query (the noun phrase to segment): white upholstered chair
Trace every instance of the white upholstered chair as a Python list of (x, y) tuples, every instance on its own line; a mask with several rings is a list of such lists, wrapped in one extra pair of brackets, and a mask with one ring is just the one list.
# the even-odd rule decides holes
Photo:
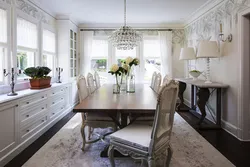
[[(85, 128), (87, 125), (88, 129), (88, 140), (92, 139), (91, 138), (91, 135), (93, 135), (93, 129), (96, 128), (105, 128), (112, 127), (115, 132), (116, 130), (116, 125), (110, 117), (105, 114), (101, 113), (85, 112), (86, 113), (82, 113), (82, 121), (81, 132), (83, 140), (83, 143), (82, 150), (84, 150), (85, 144), (93, 143), (102, 139), (108, 134), (103, 135), (95, 134), (99, 137), (97, 139), (90, 141), (86, 142), (85, 132)], [(77, 79), (77, 85), (80, 102), (89, 96), (88, 89), (86, 82), (86, 80), (84, 76), (80, 75)]]
[(173, 79), (168, 75), (166, 75), (163, 80), (162, 86), (163, 85), (167, 83)]
[(153, 90), (157, 93), (159, 93), (160, 88), (161, 84), (161, 82), (162, 78), (160, 73), (159, 72), (156, 76), (154, 85)]
[(178, 83), (172, 80), (166, 85), (162, 88), (158, 96), (158, 100), (156, 108), (155, 117), (153, 127), (152, 126), (136, 124), (132, 124), (110, 135), (110, 144), (108, 153), (111, 164), (112, 167), (116, 166), (115, 165), (114, 160), (114, 150), (118, 151), (124, 155), (128, 155), (135, 159), (141, 159), (142, 162), (147, 161), (149, 167), (153, 167), (160, 162), (160, 166), (169, 166), (172, 155), (172, 150), (170, 146), (170, 142), (172, 129), (173, 125), (176, 101), (178, 92)]
[(99, 73), (95, 71), (94, 75), (96, 88), (97, 89), (101, 87), (100, 78), (99, 74), (97, 74)]
[(91, 94), (96, 90), (95, 83), (94, 82), (94, 78), (92, 74), (90, 73), (88, 73), (87, 76), (87, 82), (90, 95)]
[(155, 82), (155, 81), (157, 74), (158, 73), (154, 72), (151, 79), (151, 84), (150, 86), (153, 90)]

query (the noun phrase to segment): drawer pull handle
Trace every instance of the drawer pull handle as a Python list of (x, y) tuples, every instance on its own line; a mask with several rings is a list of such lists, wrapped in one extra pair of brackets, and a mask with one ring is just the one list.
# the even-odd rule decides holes
[(51, 94), (56, 94), (54, 92)]
[(15, 106), (18, 107), (18, 105)]
[(60, 99), (63, 100), (63, 98)]
[(29, 129), (25, 131), (27, 132), (31, 131), (29, 130)]
[(51, 103), (54, 104), (55, 104), (55, 102)]
[(40, 108), (43, 110), (44, 108), (45, 107)]
[(26, 104), (29, 104), (29, 102), (26, 102)]
[(55, 113), (52, 113), (53, 116)]
[(41, 97), (44, 98), (44, 96)]
[(26, 117), (29, 117), (29, 115), (26, 115)]
[(60, 108), (63, 109), (63, 108), (64, 107)]
[(44, 120), (41, 121), (44, 122)]

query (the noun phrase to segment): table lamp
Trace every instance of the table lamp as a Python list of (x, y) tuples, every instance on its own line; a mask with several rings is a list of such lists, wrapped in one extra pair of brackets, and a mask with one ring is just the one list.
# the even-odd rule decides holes
[[(193, 47), (189, 47), (185, 48), (181, 48), (181, 50), (179, 60), (191, 60), (196, 59), (196, 55)], [(188, 64), (188, 71), (190, 71), (189, 66)]]
[(207, 58), (207, 66), (206, 79), (205, 83), (212, 83), (210, 79), (210, 58), (216, 58), (220, 57), (219, 47), (218, 46), (216, 41), (201, 41), (199, 44), (197, 56), (197, 58)]

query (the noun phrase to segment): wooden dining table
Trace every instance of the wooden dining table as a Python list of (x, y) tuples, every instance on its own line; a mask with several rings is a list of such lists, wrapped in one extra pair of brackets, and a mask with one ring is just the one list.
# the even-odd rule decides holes
[[(127, 122), (127, 116), (132, 113), (138, 115), (150, 114), (154, 114), (156, 108), (157, 100), (157, 95), (149, 85), (143, 84), (135, 84), (135, 93), (130, 93), (122, 92), (119, 94), (113, 94), (113, 84), (105, 84), (98, 89), (92, 94), (86, 98), (72, 110), (75, 112), (79, 113), (86, 112), (101, 112), (106, 114), (112, 118), (117, 125), (121, 128), (125, 127), (128, 123)], [(119, 113), (121, 116), (121, 122), (115, 117), (113, 117), (114, 113)]]

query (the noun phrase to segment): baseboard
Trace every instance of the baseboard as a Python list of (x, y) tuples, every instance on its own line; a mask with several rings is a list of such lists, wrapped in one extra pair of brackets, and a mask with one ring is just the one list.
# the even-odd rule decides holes
[(71, 106), (53, 120), (46, 125), (40, 130), (38, 131), (23, 142), (21, 143), (17, 146), (13, 150), (3, 157), (1, 158), (0, 162), (0, 166), (4, 166), (5, 165), (26, 148), (36, 140), (48, 130), (53, 126), (60, 120), (70, 112), (74, 107), (75, 106)]
[(235, 137), (240, 140), (237, 135), (238, 131), (238, 128), (230, 123), (222, 119), (221, 121), (221, 125), (223, 129)]
[(191, 107), (191, 103), (188, 99), (184, 98), (184, 104), (189, 107)]

